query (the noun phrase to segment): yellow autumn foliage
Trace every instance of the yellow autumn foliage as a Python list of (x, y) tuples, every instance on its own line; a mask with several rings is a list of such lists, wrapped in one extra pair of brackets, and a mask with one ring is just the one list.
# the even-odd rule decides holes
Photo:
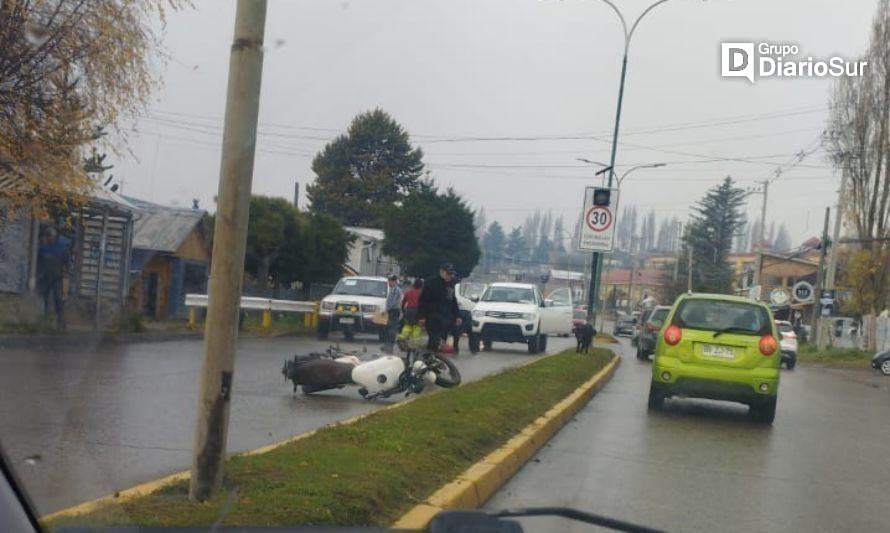
[[(184, 7), (189, 0), (1, 0), (0, 5), (0, 201), (9, 208), (31, 205), (41, 213), (54, 203), (76, 201), (92, 184), (83, 167), (83, 159), (92, 143), (103, 143), (118, 154), (126, 145), (126, 131), (119, 126), (123, 118), (141, 113), (160, 82), (157, 72), (165, 59), (158, 32), (163, 27), (166, 13)], [(101, 140), (97, 134), (100, 128), (108, 128), (110, 135)]]

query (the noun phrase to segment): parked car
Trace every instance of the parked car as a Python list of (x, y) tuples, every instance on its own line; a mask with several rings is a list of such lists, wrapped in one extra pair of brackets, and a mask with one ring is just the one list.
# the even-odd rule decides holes
[(494, 283), (489, 286), (475, 306), (472, 315), (471, 351), (477, 349), (480, 340), (485, 350), (490, 350), (494, 342), (525, 343), (529, 353), (537, 353), (546, 351), (547, 339), (548, 335), (557, 335), (572, 330), (572, 309), (571, 294), (568, 288), (558, 288), (545, 299), (541, 294), (536, 285), (519, 283)]
[(375, 314), (385, 310), (388, 287), (385, 277), (372, 277), (356, 276), (342, 278), (333, 289), (332, 293), (324, 298), (320, 304), (317, 334), (319, 339), (326, 339), (331, 332), (342, 331), (347, 340), (353, 339), (355, 333), (376, 333), (382, 342), (384, 334), (384, 326), (374, 323)]
[(781, 362), (785, 365), (788, 370), (792, 369), (796, 366), (796, 362), (798, 350), (798, 339), (791, 323), (787, 321), (777, 320), (776, 325), (778, 330), (781, 335), (780, 345), (781, 349)]
[(871, 366), (876, 369), (880, 370), (882, 374), (886, 376), (890, 376), (890, 351), (885, 351), (876, 354), (873, 358), (871, 362)]
[(636, 320), (633, 316), (625, 314), (619, 314), (616, 318), (613, 330), (613, 335), (617, 336), (624, 335), (632, 336), (634, 333), (634, 327)]
[(679, 297), (672, 307), (656, 346), (648, 402), (649, 410), (661, 409), (666, 398), (682, 396), (737, 402), (749, 405), (752, 418), (768, 425), (775, 419), (779, 383), (780, 353), (779, 334), (768, 305), (742, 297), (711, 294), (687, 294)]
[(654, 353), (658, 336), (661, 329), (671, 309), (671, 306), (657, 306), (650, 312), (648, 311), (642, 315), (643, 317), (637, 340), (637, 358), (643, 360), (647, 360), (649, 356)]

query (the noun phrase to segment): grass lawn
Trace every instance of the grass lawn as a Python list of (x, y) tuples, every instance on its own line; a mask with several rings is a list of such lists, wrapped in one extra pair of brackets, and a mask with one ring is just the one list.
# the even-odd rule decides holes
[(595, 347), (588, 356), (565, 352), (449, 390), (424, 395), (399, 408), (377, 412), (352, 424), (325, 428), (310, 436), (261, 455), (232, 457), (227, 461), (224, 490), (206, 503), (194, 504), (187, 499), (188, 481), (176, 482), (151, 495), (77, 517), (57, 520), (49, 526), (74, 525), (102, 526), (115, 525), (166, 526), (226, 524), (239, 525), (280, 525), (319, 524), (388, 526), (418, 503), (516, 434), (604, 367), (613, 356), (609, 351)]
[(850, 367), (868, 367), (870, 363), (873, 353), (856, 349), (827, 347), (821, 350), (812, 344), (802, 344), (799, 349), (798, 356), (798, 361), (808, 363), (833, 366)]

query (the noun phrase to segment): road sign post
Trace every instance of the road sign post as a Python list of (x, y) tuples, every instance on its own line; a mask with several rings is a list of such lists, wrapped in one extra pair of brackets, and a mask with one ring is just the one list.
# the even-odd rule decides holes
[(618, 199), (618, 190), (614, 189), (595, 187), (586, 187), (582, 214), (583, 220), (578, 245), (578, 249), (582, 251), (592, 251), (591, 279), (588, 290), (588, 319), (593, 321), (596, 300), (602, 268), (602, 252), (611, 252), (613, 248), (613, 242), (616, 219), (615, 215)]

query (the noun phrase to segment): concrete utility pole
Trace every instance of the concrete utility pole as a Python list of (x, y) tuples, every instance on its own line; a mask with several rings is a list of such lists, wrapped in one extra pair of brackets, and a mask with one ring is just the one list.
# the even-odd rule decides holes
[(262, 70), (264, 29), (267, 4), (266, 0), (238, 0), (233, 43), (231, 48), (218, 197), (218, 202), (209, 285), (209, 298), (205, 331), (200, 391), (189, 495), (192, 500), (205, 501), (222, 483), (234, 366), (252, 179), (255, 151)]
[(765, 239), (766, 233), (765, 231), (766, 211), (768, 199), (769, 180), (764, 180), (762, 183), (763, 187), (762, 192), (763, 198), (760, 221), (760, 230), (759, 241), (758, 246), (761, 246)]
[(840, 239), (840, 233), (842, 228), (844, 208), (844, 197), (847, 180), (847, 172), (844, 168), (842, 171), (842, 176), (835, 213), (835, 218), (833, 231), (831, 241), (832, 245), (829, 252), (825, 286), (826, 289), (836, 289), (837, 252), (838, 249), (837, 244)]
[(628, 306), (628, 313), (633, 313), (634, 301), (633, 294), (635, 285), (636, 263), (636, 257), (633, 255), (631, 255), (631, 266), (629, 283)]
[(690, 245), (688, 248), (688, 255), (687, 290), (688, 292), (692, 292), (692, 280), (693, 254), (693, 250)]
[[(762, 260), (762, 244), (765, 239), (765, 230), (766, 212), (768, 197), (768, 191), (770, 180), (766, 179), (759, 183), (763, 186), (761, 190), (753, 190), (749, 189), (749, 194), (762, 194), (763, 198), (760, 219), (760, 230), (757, 238), (757, 242), (752, 243), (752, 250), (758, 253), (758, 265)], [(760, 285), (760, 273), (761, 269), (757, 268), (754, 273), (752, 281), (752, 285)]]
[(682, 250), (680, 244), (682, 241), (682, 223), (678, 221), (675, 226), (677, 229), (677, 236), (671, 246), (676, 246), (676, 256), (673, 267), (673, 277), (672, 275), (673, 285), (672, 290), (676, 290), (679, 272), (679, 267), (680, 255)]
[(816, 332), (817, 347), (820, 349), (824, 347), (825, 337), (824, 339), (821, 309), (821, 303), (819, 303), (821, 296), (821, 291), (824, 285), (825, 277), (823, 273), (827, 251), (828, 233), (830, 214), (830, 207), (826, 207), (820, 254), (820, 259), (817, 274), (817, 280), (815, 289), (814, 318), (812, 327)]

